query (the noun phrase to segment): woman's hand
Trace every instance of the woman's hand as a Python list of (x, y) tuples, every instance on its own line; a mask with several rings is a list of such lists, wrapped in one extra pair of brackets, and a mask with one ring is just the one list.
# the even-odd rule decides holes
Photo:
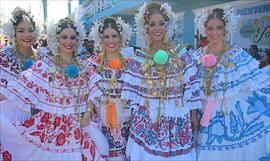
[(5, 97), (5, 96), (0, 93), (0, 101), (8, 99)]
[(90, 112), (85, 112), (82, 118), (80, 124), (81, 122), (81, 127), (85, 127), (89, 125), (90, 123)]
[(94, 104), (91, 102), (89, 102), (87, 106), (84, 114), (82, 118), (80, 124), (81, 122), (81, 127), (85, 127), (89, 125), (90, 121), (90, 119), (91, 113), (94, 108)]
[(199, 122), (197, 114), (197, 110), (191, 110), (191, 118), (192, 130), (193, 132), (197, 131), (199, 124)]

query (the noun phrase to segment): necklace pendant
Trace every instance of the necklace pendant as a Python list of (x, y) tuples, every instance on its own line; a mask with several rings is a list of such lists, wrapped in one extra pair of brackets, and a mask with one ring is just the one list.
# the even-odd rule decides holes
[(157, 97), (158, 96), (158, 92), (156, 91), (154, 91), (153, 94), (154, 97)]
[(153, 60), (149, 60), (149, 64), (150, 66), (154, 65), (154, 61)]

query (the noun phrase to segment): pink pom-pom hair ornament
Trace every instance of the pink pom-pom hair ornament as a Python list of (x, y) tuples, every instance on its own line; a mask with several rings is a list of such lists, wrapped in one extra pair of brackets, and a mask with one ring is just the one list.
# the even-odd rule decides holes
[(202, 64), (207, 67), (211, 67), (215, 66), (217, 62), (216, 57), (214, 54), (206, 54), (208, 55), (204, 55), (202, 58)]

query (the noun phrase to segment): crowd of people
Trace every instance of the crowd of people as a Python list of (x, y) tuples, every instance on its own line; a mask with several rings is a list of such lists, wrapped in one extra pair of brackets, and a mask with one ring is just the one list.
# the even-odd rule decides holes
[[(30, 13), (18, 7), (12, 12), (10, 21), (5, 24), (4, 32), (11, 43), (0, 50), (0, 160), (8, 161), (13, 160), (69, 160), (96, 161), (101, 160), (116, 161), (173, 160), (177, 161), (234, 160), (257, 160), (264, 161), (270, 159), (270, 77), (265, 70), (259, 69), (269, 65), (269, 51), (259, 66), (257, 53), (252, 51), (247, 52), (238, 46), (230, 44), (225, 41), (225, 37), (233, 33), (232, 23), (233, 15), (225, 9), (219, 8), (196, 16), (195, 21), (199, 31), (204, 33), (207, 38), (207, 43), (194, 51), (190, 45), (175, 44), (170, 40), (176, 30), (171, 30), (176, 21), (176, 16), (171, 7), (166, 3), (149, 2), (140, 7), (135, 17), (137, 36), (141, 39), (146, 40), (146, 48), (140, 48), (127, 46), (132, 34), (132, 28), (119, 17), (106, 17), (95, 22), (90, 29), (90, 33), (86, 36), (85, 28), (78, 20), (67, 17), (48, 27), (46, 38), (39, 38), (40, 34), (39, 27)], [(33, 48), (38, 39), (42, 40), (40, 47)]]

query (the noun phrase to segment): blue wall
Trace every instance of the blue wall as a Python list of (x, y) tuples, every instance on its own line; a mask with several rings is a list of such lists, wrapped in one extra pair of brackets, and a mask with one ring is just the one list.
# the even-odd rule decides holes
[(192, 45), (194, 48), (194, 36), (195, 32), (194, 34), (195, 27), (194, 20), (195, 16), (192, 10), (188, 10), (186, 11), (185, 11), (184, 15), (183, 19), (184, 17), (183, 30), (183, 43), (188, 43)]

